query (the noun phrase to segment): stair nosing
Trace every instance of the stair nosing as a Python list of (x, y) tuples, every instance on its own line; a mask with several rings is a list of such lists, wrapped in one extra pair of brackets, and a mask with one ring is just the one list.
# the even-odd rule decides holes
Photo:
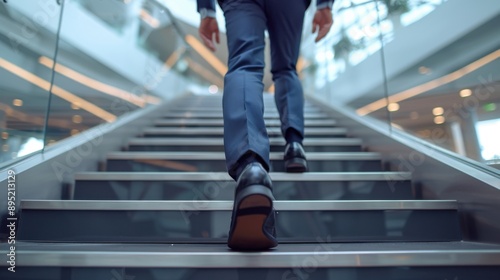
[[(160, 151), (156, 152), (140, 151), (128, 151), (126, 152), (111, 152), (107, 154), (106, 158), (110, 160), (121, 160), (144, 159), (185, 160), (224, 160), (225, 156), (223, 152), (168, 152)], [(381, 154), (374, 152), (311, 152), (307, 153), (307, 160), (381, 160), (382, 158)], [(279, 160), (283, 159), (283, 152), (270, 152), (270, 160)]]
[[(198, 138), (181, 137), (175, 138), (162, 138), (158, 137), (152, 138), (143, 138), (139, 137), (133, 138), (128, 141), (128, 145), (159, 145), (163, 146), (170, 145), (177, 145), (181, 146), (186, 145), (211, 146), (219, 146), (223, 145), (223, 141), (222, 137), (206, 138), (202, 139)], [(315, 146), (319, 145), (324, 146), (343, 146), (362, 145), (363, 143), (361, 139), (357, 138), (310, 138), (312, 137), (304, 139), (304, 146)], [(286, 144), (284, 139), (280, 137), (269, 138), (271, 145), (284, 145)]]
[[(23, 257), (18, 263), (19, 267), (34, 266), (52, 267), (57, 266), (80, 267), (110, 267), (108, 266), (154, 268), (237, 268), (282, 268), (295, 267), (300, 264), (297, 259), (318, 258), (318, 253), (288, 254), (277, 253), (280, 259), (275, 255), (257, 255), (244, 255), (240, 257), (242, 253), (217, 254), (213, 253), (186, 253), (182, 254), (177, 252), (167, 253), (139, 253), (135, 252), (114, 254), (107, 252), (97, 252), (93, 254), (86, 253), (84, 258), (76, 252), (59, 253), (53, 252), (45, 253), (26, 251), (21, 253)], [(349, 267), (373, 267), (404, 266), (408, 267), (421, 266), (469, 266), (476, 265), (487, 266), (500, 265), (500, 252), (490, 252), (489, 250), (473, 251), (464, 250), (452, 252), (415, 252), (410, 254), (406, 252), (368, 252), (352, 254), (329, 252), (321, 253), (322, 257), (327, 257), (330, 261), (315, 262), (315, 267), (322, 268)], [(294, 259), (296, 264), (288, 263)], [(141, 262), (136, 261), (141, 258)]]
[[(112, 211), (228, 211), (232, 210), (233, 204), (232, 200), (175, 200), (170, 201), (146, 200), (21, 200), (21, 210), (52, 210), (83, 211), (87, 210)], [(274, 208), (278, 211), (364, 211), (387, 210), (457, 210), (457, 202), (453, 200), (357, 200), (349, 201), (327, 200), (309, 200), (291, 201), (287, 200), (283, 201), (274, 201)]]
[[(208, 125), (223, 126), (223, 119), (217, 120), (210, 120), (199, 118), (200, 119), (195, 118), (185, 119), (178, 118), (180, 119), (158, 119), (154, 121), (153, 125), (189, 125), (200, 124), (205, 125), (210, 124)], [(325, 119), (323, 120), (305, 120), (306, 128), (308, 125), (317, 126), (333, 126), (337, 125), (337, 121), (330, 119)], [(278, 126), (282, 123), (278, 120), (266, 120), (266, 125)]]
[[(82, 172), (75, 174), (74, 179), (82, 181), (100, 181), (104, 180), (125, 181), (134, 181), (134, 180), (149, 181), (234, 181), (226, 172)], [(307, 182), (322, 181), (381, 181), (385, 180), (390, 181), (400, 181), (411, 180), (411, 172), (387, 172), (381, 171), (379, 172), (316, 172), (296, 173), (270, 172), (270, 176), (273, 181), (305, 181)]]
[[(142, 132), (144, 135), (153, 134), (177, 135), (188, 134), (204, 134), (223, 135), (223, 127), (208, 127), (210, 128), (202, 127), (190, 127), (186, 128), (170, 127), (146, 127)], [(314, 128), (306, 129), (305, 133), (306, 137), (309, 135), (343, 135), (347, 133), (347, 129), (335, 127), (336, 128)], [(268, 133), (281, 134), (281, 129), (277, 127), (273, 128), (268, 127), (267, 130)]]

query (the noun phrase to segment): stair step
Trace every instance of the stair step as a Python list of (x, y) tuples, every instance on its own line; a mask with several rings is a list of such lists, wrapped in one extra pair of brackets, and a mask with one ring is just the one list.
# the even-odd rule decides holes
[[(143, 136), (148, 137), (173, 137), (171, 138), (180, 137), (184, 137), (184, 136), (200, 138), (213, 137), (217, 136), (222, 137), (224, 133), (223, 128), (218, 128), (192, 127), (188, 128), (168, 127), (151, 127), (143, 130)], [(347, 130), (344, 128), (307, 128), (305, 131), (305, 137), (345, 137)], [(280, 128), (267, 128), (267, 132), (270, 137), (280, 137), (282, 134)]]
[[(138, 172), (134, 173), (126, 172), (85, 172), (75, 174), (75, 180), (124, 180), (159, 181), (169, 180), (208, 181), (223, 181), (232, 180), (226, 172), (197, 172), (185, 173), (181, 172), (177, 173), (147, 172)], [(336, 180), (342, 181), (363, 180), (411, 180), (411, 173), (407, 172), (326, 172), (286, 173), (272, 173), (271, 171), (270, 176), (273, 181), (301, 181), (312, 182)]]
[[(301, 279), (313, 280), (396, 279), (400, 280), (445, 279), (496, 279), (500, 273), (500, 245), (466, 242), (462, 241), (458, 201), (452, 200), (421, 200), (419, 186), (412, 186), (410, 172), (383, 172), (381, 154), (365, 152), (361, 138), (347, 138), (347, 129), (339, 127), (330, 114), (309, 103), (305, 107), (305, 143), (310, 172), (299, 174), (284, 173), (282, 159), (285, 142), (281, 135), (281, 125), (272, 95), (264, 95), (265, 108), (264, 115), (271, 146), (271, 176), (275, 196), (276, 230), (280, 247), (262, 252), (233, 252), (226, 245), (236, 183), (226, 172), (223, 143), (222, 94), (191, 97), (175, 101), (151, 127), (141, 127), (144, 137), (129, 139), (128, 152), (110, 152), (106, 158), (106, 172), (77, 173), (72, 191), (74, 200), (20, 200), (21, 211), (16, 234), (16, 277), (5, 269), (0, 270), (0, 279), (192, 279)], [(7, 267), (8, 254), (0, 254), (0, 267)], [(10, 251), (10, 244), (0, 244), (0, 251)]]
[[(168, 112), (199, 112), (203, 113), (222, 112), (223, 108), (222, 108), (221, 104), (217, 105), (207, 106), (200, 107), (202, 106), (193, 106), (189, 105), (185, 106), (172, 107), (168, 108)], [(304, 106), (304, 112), (307, 113), (320, 113), (321, 109), (312, 105), (308, 105), (310, 106)], [(273, 100), (273, 103), (265, 104), (265, 113), (278, 113)]]
[[(131, 151), (192, 151), (224, 151), (223, 142), (222, 137), (200, 139), (185, 137), (187, 138), (132, 138), (128, 143), (128, 149)], [(354, 152), (362, 150), (362, 140), (357, 138), (306, 138), (304, 141), (304, 148), (306, 152)], [(286, 141), (281, 137), (277, 138), (270, 138), (270, 148), (271, 152), (283, 152)]]
[[(207, 113), (201, 112), (167, 112), (161, 117), (165, 119), (180, 118), (188, 119), (193, 118), (220, 119), (222, 119), (222, 111), (218, 112), (205, 112)], [(304, 113), (304, 117), (307, 121), (307, 119), (331, 119), (331, 116), (324, 113)], [(279, 113), (264, 113), (264, 119), (279, 119)]]
[[(202, 200), (232, 200), (236, 184), (225, 172), (88, 172), (75, 174), (74, 199), (125, 200), (180, 200), (185, 199)], [(361, 199), (370, 200), (386, 199), (391, 200), (416, 198), (412, 189), (410, 173), (392, 172), (327, 172), (315, 173), (310, 172), (301, 174), (279, 173), (270, 173), (273, 184), (273, 190), (276, 199), (287, 200), (357, 200)]]
[[(216, 201), (202, 200), (168, 201), (116, 201), (82, 200), (21, 200), (21, 206), (22, 210), (82, 210), (108, 211), (177, 211), (181, 210), (186, 211), (231, 211), (233, 206), (233, 200)], [(391, 200), (365, 201), (334, 201), (330, 200), (320, 201), (282, 201), (278, 200), (274, 202), (275, 211), (354, 211), (379, 210), (457, 210), (457, 202), (454, 200), (399, 200), (395, 201)]]
[[(21, 205), (22, 213), (17, 237), (19, 241), (72, 242), (130, 242), (149, 243), (153, 242), (188, 243), (225, 243), (231, 217), (232, 200), (220, 201), (194, 200), (178, 201), (100, 201), (22, 200)], [(319, 238), (337, 242), (438, 241), (461, 241), (457, 211), (457, 205), (455, 201), (402, 200), (398, 201), (381, 200), (379, 201), (275, 201), (275, 205), (277, 221), (276, 228), (278, 239), (281, 243), (314, 242)]]
[[(154, 159), (177, 160), (225, 160), (225, 155), (221, 152), (110, 152), (107, 156), (108, 159), (120, 159), (124, 160), (135, 159)], [(357, 160), (361, 161), (370, 160), (381, 160), (381, 156), (380, 153), (374, 152), (334, 152), (316, 153), (312, 152), (307, 154), (307, 160)], [(281, 160), (283, 157), (283, 153), (277, 152), (270, 153), (270, 160)]]
[[(334, 278), (327, 277), (319, 270), (323, 268), (373, 268), (408, 267), (400, 272), (408, 274), (409, 267), (424, 267), (429, 275), (435, 271), (429, 267), (464, 267), (468, 270), (474, 269), (468, 266), (482, 266), (482, 270), (500, 272), (500, 245), (465, 242), (448, 242), (382, 243), (368, 243), (358, 244), (352, 243), (330, 244), (326, 243), (316, 244), (281, 244), (276, 249), (264, 252), (234, 252), (221, 245), (121, 244), (79, 244), (63, 243), (55, 244), (20, 242), (17, 245), (17, 253), (21, 256), (17, 261), (17, 266), (21, 267), (20, 272), (30, 267), (53, 267), (94, 268), (103, 267), (107, 268), (108, 276), (112, 276), (110, 268), (197, 268), (202, 270), (208, 268), (240, 268), (250, 274), (265, 275), (270, 271), (259, 272), (258, 268), (267, 268), (275, 270), (283, 269), (281, 275), (288, 270), (290, 277), (299, 272), (310, 275), (314, 279), (357, 279), (361, 278), (344, 278), (342, 273), (330, 275)], [(397, 279), (497, 279), (498, 273), (485, 278), (478, 277), (484, 273), (475, 274), (476, 278), (468, 278), (466, 273), (458, 278), (434, 278), (405, 278), (389, 278)], [(369, 279), (390, 279), (385, 277), (378, 277), (373, 273)], [(1, 251), (6, 251), (8, 244), (0, 244)], [(173, 279), (168, 277), (160, 277), (154, 279)], [(238, 278), (217, 278), (221, 279), (240, 279)], [(272, 279), (258, 277), (254, 279)], [(2, 260), (2, 267), (7, 263)], [(5, 259), (5, 253), (0, 258)], [(324, 278), (317, 278), (318, 274)]]
[[(107, 154), (106, 171), (124, 171), (169, 172), (182, 171), (205, 172), (224, 172), (227, 170), (225, 160), (224, 152), (147, 152), (133, 151), (131, 152), (115, 152)], [(350, 172), (373, 171), (382, 171), (381, 155), (377, 153), (359, 152), (347, 152), (345, 153), (308, 153), (307, 156), (309, 170), (316, 172)], [(270, 154), (271, 165), (270, 168), (272, 172), (285, 172), (284, 168), (283, 153), (274, 152)]]
[[(169, 126), (194, 127), (223, 127), (223, 119), (192, 119), (159, 119), (154, 121), (154, 125), (158, 127)], [(332, 127), (337, 125), (337, 121), (328, 119), (324, 120), (316, 120), (305, 120), (305, 128), (316, 127)], [(281, 127), (281, 121), (272, 119), (274, 120), (266, 120), (266, 127)]]

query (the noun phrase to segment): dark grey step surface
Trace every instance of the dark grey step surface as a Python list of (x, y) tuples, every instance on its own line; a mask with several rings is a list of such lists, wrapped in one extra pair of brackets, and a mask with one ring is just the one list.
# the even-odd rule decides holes
[[(188, 128), (168, 127), (150, 127), (152, 128), (147, 128), (142, 131), (142, 135), (145, 137), (166, 137), (170, 138), (183, 137), (194, 137), (199, 138), (214, 137), (218, 137), (222, 138), (224, 134), (223, 128), (215, 128), (193, 127)], [(327, 138), (330, 137), (345, 137), (347, 133), (347, 130), (343, 128), (309, 128), (305, 130), (305, 137)], [(281, 129), (276, 127), (274, 128), (267, 128), (268, 137), (280, 137), (282, 134)]]
[[(109, 267), (91, 267), (25, 266), (13, 273), (0, 269), (0, 279), (5, 280), (89, 280), (182, 280), (205, 280), (209, 279), (228, 280), (280, 279), (287, 280), (361, 280), (372, 279), (395, 280), (466, 280), (489, 279), (497, 280), (500, 273), (500, 266), (474, 265), (451, 266), (443, 265), (430, 265), (420, 266), (411, 264), (406, 266), (381, 266), (377, 267), (359, 266), (316, 267), (315, 258), (308, 256), (306, 258), (298, 260), (294, 266), (283, 268), (248, 268), (244, 267), (232, 268), (207, 268), (203, 267), (193, 268), (133, 267), (135, 266), (125, 267), (118, 265)], [(435, 256), (429, 259), (435, 262), (439, 259), (445, 258), (444, 253), (443, 256)], [(478, 258), (489, 257), (494, 254), (477, 254)], [(459, 256), (460, 264), (464, 258), (472, 258), (476, 256)], [(136, 259), (143, 260), (142, 256)], [(411, 261), (417, 259), (412, 257)], [(322, 255), (315, 257), (321, 258)]]
[[(158, 127), (165, 127), (169, 126), (176, 127), (223, 127), (223, 119), (197, 119), (191, 118), (189, 119), (159, 119), (154, 121), (154, 125)], [(305, 127), (309, 128), (314, 127), (332, 127), (337, 125), (337, 121), (329, 119), (321, 120), (316, 120), (305, 120)], [(266, 120), (266, 127), (280, 127), (282, 123), (278, 120), (274, 119), (272, 120)]]
[[(107, 154), (106, 171), (138, 171), (171, 172), (180, 171), (203, 172), (224, 172), (227, 170), (224, 153), (220, 152), (147, 152), (134, 151), (130, 152), (116, 152)], [(359, 152), (331, 153), (316, 153), (310, 152), (307, 156), (309, 170), (313, 170), (316, 172), (349, 172), (372, 171), (382, 171), (381, 155), (377, 153)], [(274, 152), (270, 154), (271, 165), (270, 168), (272, 172), (285, 172), (283, 157), (283, 153)]]
[[(163, 181), (167, 180), (176, 181), (180, 180), (199, 181), (233, 181), (226, 172), (212, 172), (172, 173), (142, 172), (138, 173), (122, 172), (83, 172), (75, 174), (75, 180), (114, 180), (127, 181), (131, 180), (154, 181)], [(285, 173), (271, 173), (269, 174), (273, 182), (280, 181), (297, 181), (316, 182), (336, 180), (342, 181), (363, 180), (407, 180), (411, 179), (411, 173), (407, 172), (388, 172), (325, 172)]]
[[(218, 152), (111, 152), (107, 154), (107, 159), (125, 160), (142, 159), (154, 159), (177, 160), (224, 160), (225, 158), (224, 153)], [(326, 152), (324, 153), (309, 153), (306, 155), (308, 160), (355, 160), (359, 161), (370, 160), (381, 160), (381, 156), (380, 153), (372, 152), (350, 152), (340, 153)], [(270, 154), (270, 160), (281, 160), (284, 153), (274, 152)]]
[[(222, 112), (222, 106), (218, 105), (213, 105), (211, 106), (184, 106), (172, 107), (168, 108), (168, 112), (186, 112), (207, 113), (211, 113), (215, 112), (218, 113)], [(267, 113), (278, 113), (273, 100), (273, 103), (271, 103), (265, 104), (264, 112)], [(317, 113), (321, 112), (321, 109), (312, 105), (308, 105), (304, 106), (304, 112), (307, 113)]]
[[(200, 139), (185, 137), (183, 138), (133, 138), (129, 140), (127, 149), (131, 151), (224, 151), (223, 142), (222, 137), (217, 137)], [(304, 150), (307, 152), (356, 152), (362, 150), (362, 140), (357, 138), (306, 138), (304, 141)], [(276, 138), (270, 138), (270, 148), (271, 152), (283, 152), (286, 141), (281, 137)]]
[[(194, 200), (178, 201), (58, 201), (21, 201), (22, 217), (19, 224), (18, 240), (29, 241), (105, 242), (162, 243), (226, 243), (233, 201), (221, 201)], [(456, 201), (432, 201), (420, 200), (390, 201), (383, 201), (278, 201), (274, 203), (277, 221), (276, 228), (278, 240), (285, 243), (314, 242), (319, 238), (329, 238), (333, 242), (424, 241), (461, 241)]]
[[(218, 112), (205, 112), (207, 113), (201, 112), (167, 112), (161, 116), (164, 119), (172, 119), (176, 118), (187, 119), (194, 118), (217, 119), (222, 119), (222, 111)], [(304, 113), (304, 117), (307, 121), (307, 119), (331, 119), (331, 117), (327, 114), (319, 112), (321, 113)], [(266, 119), (279, 119), (279, 115), (276, 111), (276, 113), (265, 112), (263, 117)]]
[[(189, 199), (198, 200), (202, 199), (209, 200), (232, 199), (236, 184), (225, 172), (88, 172), (75, 174), (75, 180), (74, 199), (161, 200), (170, 200)], [(402, 172), (309, 172), (301, 174), (279, 173), (272, 172), (271, 176), (275, 198), (282, 200), (353, 200), (357, 199), (376, 200), (415, 199), (415, 191), (412, 187), (410, 174)]]

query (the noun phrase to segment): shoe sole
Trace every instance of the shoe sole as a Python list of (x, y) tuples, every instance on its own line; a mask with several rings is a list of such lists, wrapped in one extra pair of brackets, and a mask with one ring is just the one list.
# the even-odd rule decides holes
[(305, 159), (301, 158), (292, 158), (292, 159), (285, 161), (285, 168), (286, 172), (291, 173), (302, 173), (307, 171), (307, 162)]
[[(251, 193), (240, 200), (240, 202), (235, 211), (238, 211), (235, 216), (236, 216), (235, 226), (228, 241), (228, 246), (234, 250), (251, 251), (266, 250), (277, 246), (276, 241), (271, 239), (264, 234), (264, 225), (267, 218), (273, 211), (272, 200), (272, 193), (267, 187), (258, 185), (246, 187), (245, 192)], [(247, 214), (252, 212), (252, 210), (255, 210), (256, 214)], [(245, 212), (245, 214), (239, 214), (238, 212)]]

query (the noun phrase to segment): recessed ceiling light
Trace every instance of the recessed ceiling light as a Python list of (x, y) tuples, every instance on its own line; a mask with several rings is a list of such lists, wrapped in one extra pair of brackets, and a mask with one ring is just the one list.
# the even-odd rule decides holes
[(389, 105), (388, 103), (387, 109), (388, 107), (388, 111), (393, 112), (398, 111), (400, 109), (400, 105), (397, 103), (390, 103)]
[(365, 26), (363, 29), (363, 31), (366, 36), (373, 37), (377, 35), (377, 29), (375, 27), (371, 26)]
[(472, 90), (468, 89), (462, 89), (459, 93), (461, 97), (467, 97), (472, 95)]
[(429, 74), (433, 71), (429, 68), (424, 66), (422, 66), (418, 68), (419, 73), (425, 75)]
[(9, 149), (9, 145), (8, 144), (4, 144), (2, 147), (2, 151), (5, 152), (7, 152)]
[(426, 130), (422, 130), (418, 132), (418, 135), (421, 137), (425, 138), (429, 138), (431, 135), (431, 131), (428, 129), (424, 129)]
[(218, 91), (219, 90), (217, 85), (210, 85), (208, 89), (209, 93), (214, 94), (216, 94)]
[(19, 99), (14, 99), (13, 101), (13, 105), (19, 107), (23, 105), (23, 100)]
[(9, 135), (8, 132), (2, 132), (1, 136), (2, 135), (1, 137), (3, 137), (1, 138), (5, 140), (8, 139)]
[(436, 116), (434, 119), (434, 123), (437, 124), (443, 124), (445, 121), (445, 117), (441, 116)]
[(443, 115), (444, 111), (443, 107), (434, 107), (432, 111), (433, 115), (437, 116), (442, 115)]
[(83, 119), (80, 115), (75, 115), (72, 117), (72, 121), (75, 123), (81, 123)]

